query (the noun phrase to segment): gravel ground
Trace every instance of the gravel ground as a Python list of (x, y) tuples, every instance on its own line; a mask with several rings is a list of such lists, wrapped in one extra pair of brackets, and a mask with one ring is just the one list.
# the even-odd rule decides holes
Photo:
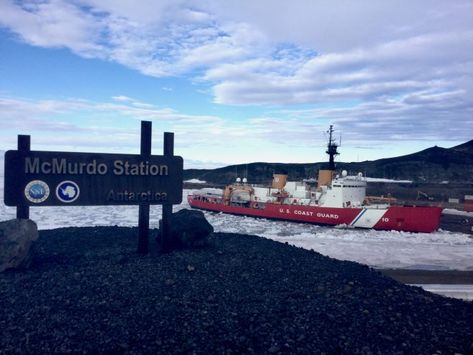
[(315, 252), (297, 248), (254, 236), (215, 233), (208, 247), (162, 255), (138, 256), (135, 252), (137, 241), (137, 228), (100, 227), (96, 228), (72, 228), (42, 231), (36, 245), (36, 256), (31, 270), (0, 273), (0, 353), (193, 353), (200, 354), (223, 353), (271, 353), (428, 354), (473, 353), (473, 304), (428, 293), (419, 288), (406, 286), (363, 265), (331, 259)]

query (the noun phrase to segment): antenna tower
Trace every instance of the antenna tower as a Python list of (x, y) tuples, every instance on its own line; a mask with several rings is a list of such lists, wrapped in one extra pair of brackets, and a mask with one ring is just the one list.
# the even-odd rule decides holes
[(326, 153), (329, 155), (329, 170), (335, 170), (335, 166), (334, 157), (339, 154), (337, 151), (338, 146), (333, 137), (334, 130), (333, 129), (333, 125), (330, 125), (329, 132), (328, 130), (329, 136), (329, 140)]

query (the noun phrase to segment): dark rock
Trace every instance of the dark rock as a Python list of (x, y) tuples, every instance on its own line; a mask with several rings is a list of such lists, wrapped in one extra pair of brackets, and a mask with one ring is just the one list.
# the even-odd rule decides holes
[(121, 255), (119, 256), (118, 256), (116, 260), (117, 264), (122, 265), (126, 264), (129, 260), (130, 259), (126, 256)]
[(36, 223), (28, 219), (15, 219), (11, 220), (0, 222), (0, 272), (8, 269), (17, 268), (27, 268), (31, 262), (31, 248), (33, 243), (38, 237), (38, 232)]
[(172, 214), (170, 224), (170, 236), (164, 240), (163, 240), (161, 232), (162, 221), (160, 221), (160, 229), (156, 238), (161, 252), (169, 252), (175, 250), (202, 247), (208, 244), (210, 234), (213, 233), (213, 227), (206, 219), (202, 211), (184, 209)]
[(276, 352), (280, 351), (280, 347), (276, 345), (274, 345), (272, 346), (268, 349), (269, 354), (270, 353), (278, 353)]

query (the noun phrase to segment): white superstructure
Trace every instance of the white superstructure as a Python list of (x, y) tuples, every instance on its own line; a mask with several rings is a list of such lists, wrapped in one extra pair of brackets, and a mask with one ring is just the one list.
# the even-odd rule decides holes
[(216, 189), (203, 189), (196, 193), (213, 198), (224, 197), (226, 191), (231, 202), (238, 203), (275, 203), (297, 205), (305, 205), (340, 208), (360, 207), (365, 204), (366, 190), (366, 179), (360, 174), (353, 176), (348, 176), (346, 171), (342, 171), (342, 177), (338, 176), (326, 185), (316, 186), (307, 182), (285, 181), (277, 187), (265, 187), (250, 185), (246, 183), (242, 183), (240, 178), (226, 190)]
[(366, 180), (359, 174), (356, 176), (345, 176), (346, 177), (339, 178), (335, 178), (332, 182), (330, 186), (322, 187), (322, 192), (318, 198), (318, 205), (326, 207), (359, 207), (363, 205), (366, 195)]

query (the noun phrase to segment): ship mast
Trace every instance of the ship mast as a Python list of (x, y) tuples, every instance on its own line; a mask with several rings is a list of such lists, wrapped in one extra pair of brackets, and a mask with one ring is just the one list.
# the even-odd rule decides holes
[(329, 136), (329, 140), (326, 153), (329, 155), (329, 165), (328, 169), (334, 171), (335, 169), (335, 164), (334, 160), (335, 156), (339, 154), (337, 151), (338, 146), (333, 137), (333, 125), (330, 125), (329, 132), (328, 130)]

